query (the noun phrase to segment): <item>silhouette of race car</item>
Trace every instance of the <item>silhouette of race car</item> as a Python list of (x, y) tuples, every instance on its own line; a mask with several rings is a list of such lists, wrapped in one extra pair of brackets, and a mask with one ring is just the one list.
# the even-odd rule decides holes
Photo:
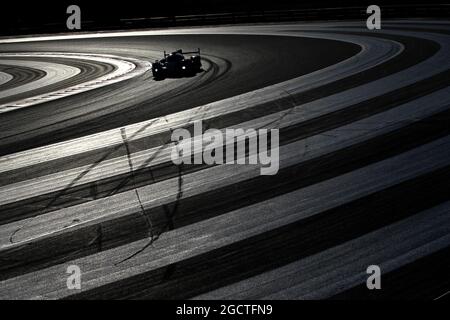
[[(173, 77), (192, 76), (200, 72), (202, 67), (201, 63), (200, 50), (189, 52), (184, 52), (180, 49), (169, 54), (164, 51), (164, 58), (160, 60), (156, 60), (152, 65), (152, 74), (155, 79), (163, 79), (167, 77)], [(185, 58), (184, 54), (195, 54), (188, 58)]]

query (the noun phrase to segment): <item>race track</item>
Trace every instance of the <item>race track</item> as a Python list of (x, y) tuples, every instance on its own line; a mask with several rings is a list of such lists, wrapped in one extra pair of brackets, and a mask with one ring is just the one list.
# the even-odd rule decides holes
[[(327, 299), (440, 298), (450, 290), (450, 166), (450, 23), (445, 21), (384, 21), (382, 30), (370, 31), (360, 22), (270, 24), (68, 35), (9, 39), (0, 39), (0, 273), (0, 299)], [(200, 119), (207, 128), (255, 128), (280, 129), (279, 172), (272, 176), (260, 175), (261, 165), (175, 165), (171, 159), (171, 134), (175, 128), (191, 128)], [(181, 48), (187, 50), (201, 48), (203, 71), (195, 76), (156, 81), (151, 77), (151, 62), (161, 57), (163, 50), (171, 51)], [(366, 289), (367, 269), (372, 264), (382, 269), (382, 291)], [(68, 290), (66, 269), (72, 264), (81, 267), (82, 289)]]

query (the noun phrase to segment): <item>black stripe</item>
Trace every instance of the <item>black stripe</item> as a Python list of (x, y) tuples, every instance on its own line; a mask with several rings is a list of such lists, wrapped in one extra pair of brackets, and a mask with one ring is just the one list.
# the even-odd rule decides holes
[[(281, 130), (280, 143), (281, 145), (317, 134), (383, 112), (447, 86), (450, 82), (450, 71), (446, 71), (435, 76), (384, 95), (351, 106), (344, 109), (321, 116)], [(0, 224), (13, 221), (30, 216), (36, 215), (36, 207), (40, 214), (52, 211), (56, 208), (78, 204), (89, 201), (93, 198), (86, 189), (92, 190), (93, 184), (99, 193), (95, 195), (95, 199), (107, 196), (111, 194), (125, 191), (130, 189), (128, 173), (78, 186), (74, 188), (69, 185), (64, 190), (28, 199), (4, 206), (0, 206), (0, 212), (5, 211), (9, 213), (1, 217)], [(29, 175), (31, 171), (39, 170), (39, 176), (50, 173), (57, 169), (61, 170), (59, 160), (17, 170), (0, 173), (0, 185), (29, 179)], [(139, 186), (155, 182), (154, 175), (158, 175), (158, 182), (163, 178), (172, 177), (177, 174), (177, 170), (166, 163), (153, 169), (145, 169), (139, 170)], [(94, 162), (93, 153), (85, 153), (81, 155), (91, 162), (91, 169), (108, 159), (120, 156), (126, 149), (123, 144), (107, 150), (97, 151)], [(147, 138), (127, 142), (133, 150), (143, 150), (156, 141), (161, 142), (162, 136), (151, 137), (149, 142)], [(77, 155), (73, 161), (68, 161), (66, 157), (60, 160), (69, 163), (77, 163)], [(216, 125), (212, 120), (204, 124), (211, 128)], [(64, 199), (54, 199), (61, 195), (65, 195)], [(165, 138), (170, 140), (170, 131)], [(8, 220), (11, 215), (16, 220)], [(148, 159), (153, 159), (154, 155), (150, 155)], [(188, 129), (193, 130), (191, 125)], [(165, 148), (161, 146), (159, 150)]]
[[(279, 99), (251, 108), (245, 110), (245, 112), (239, 112), (228, 115), (229, 118), (220, 117), (209, 124), (211, 128), (222, 128), (232, 124), (239, 123), (253, 119), (255, 116), (259, 116), (289, 109), (294, 103), (298, 105), (310, 102), (360, 85), (374, 81), (405, 69), (423, 61), (435, 54), (439, 49), (439, 45), (432, 41), (418, 38), (399, 36), (364, 34), (366, 36), (371, 36), (395, 40), (401, 42), (405, 48), (402, 53), (386, 62), (376, 66), (370, 69), (320, 87), (316, 88), (297, 94), (293, 94), (286, 98)], [(106, 130), (98, 120), (86, 122), (82, 133), (74, 137), (72, 133), (69, 137), (67, 132), (77, 132), (77, 128), (67, 128), (54, 132), (50, 135), (37, 136), (23, 141), (2, 144), (0, 155), (4, 155), (39, 146), (69, 139), (100, 131), (100, 127)], [(60, 163), (55, 167), (64, 168), (72, 161), (67, 161), (56, 160)], [(154, 141), (160, 144), (160, 142), (169, 140), (167, 131), (163, 136)], [(154, 118), (162, 114), (152, 115), (148, 114), (147, 119)], [(87, 132), (85, 127), (92, 128), (92, 132)], [(100, 121), (105, 123), (105, 117), (101, 117)], [(147, 149), (151, 138), (147, 138)], [(101, 150), (96, 150), (97, 154), (105, 151)], [(113, 114), (108, 117), (117, 117), (117, 114)], [(81, 159), (77, 158), (78, 163), (83, 163)], [(71, 160), (75, 163), (75, 158)], [(146, 107), (138, 105), (137, 107)], [(145, 119), (139, 119), (140, 122)], [(118, 127), (116, 124), (113, 128)], [(322, 30), (319, 32), (326, 32)]]
[[(343, 109), (300, 123), (295, 125), (301, 130), (298, 134), (297, 139), (306, 137), (338, 127), (387, 110), (421, 97), (448, 86), (450, 82), (450, 71), (445, 71), (434, 76), (383, 95), (355, 104)], [(125, 147), (121, 144), (111, 147), (98, 149), (70, 157), (70, 162), (67, 157), (27, 167), (0, 173), (0, 186), (22, 181), (30, 178), (30, 172), (33, 172), (33, 177), (38, 177), (81, 166), (96, 163), (126, 155)], [(222, 128), (280, 111), (278, 109), (292, 106), (292, 101), (285, 100), (281, 106), (279, 100), (271, 104), (265, 104), (258, 107), (221, 116), (204, 122), (210, 128)], [(167, 131), (162, 133), (134, 140), (128, 142), (135, 152), (141, 151), (160, 146), (162, 142), (169, 143), (171, 132)], [(186, 127), (192, 134), (193, 126)], [(284, 132), (282, 139), (287, 136)]]
[(397, 300), (410, 299), (434, 300), (450, 290), (450, 279), (449, 275), (450, 265), (450, 246), (439, 251), (417, 260), (391, 272), (381, 275), (381, 290), (368, 290), (365, 283), (340, 293), (330, 298), (334, 300), (368, 300), (393, 299)]
[[(450, 134), (450, 110), (445, 111), (392, 132), (305, 162), (282, 169), (274, 176), (260, 176), (228, 186), (206, 192), (196, 196), (178, 199), (161, 207), (156, 207), (146, 210), (146, 215), (152, 222), (152, 233), (157, 236), (171, 228), (177, 228), (206, 219), (308, 186), (315, 184), (410, 150), (446, 135)], [(149, 231), (139, 209), (134, 214), (102, 222), (102, 238), (98, 237), (96, 224), (76, 231), (69, 231), (52, 238), (34, 242), (9, 251), (1, 251), (0, 257), (3, 261), (0, 279), (45, 267), (54, 263), (88, 255), (98, 251), (97, 240), (102, 242), (102, 249), (104, 250), (147, 237)], [(173, 213), (169, 220), (166, 214), (167, 210)], [(141, 175), (135, 172), (135, 178)], [(430, 161), (434, 161), (431, 155)]]
[(37, 69), (27, 67), (6, 65), (0, 65), (0, 71), (4, 72), (14, 77), (11, 80), (4, 84), (0, 85), (0, 90), (3, 91), (13, 88), (17, 86), (24, 85), (33, 81), (39, 80), (39, 79), (43, 78), (46, 74), (44, 71)]
[[(75, 299), (120, 299), (124, 298), (169, 299), (186, 299), (227, 285), (298, 260), (343, 243), (432, 207), (449, 199), (448, 191), (450, 178), (450, 166), (440, 170), (400, 184), (314, 216), (264, 233), (182, 261), (171, 265), (137, 275), (69, 297)], [(170, 270), (170, 276), (166, 275)]]
[[(101, 62), (86, 60), (76, 60), (69, 58), (56, 58), (34, 57), (18, 57), (13, 59), (22, 60), (45, 61), (67, 65), (80, 69), (80, 73), (72, 77), (59, 82), (41, 87), (36, 89), (10, 96), (1, 99), (1, 103), (7, 103), (41, 94), (58, 90), (96, 79), (99, 77), (114, 71), (115, 67), (109, 64)], [(24, 111), (19, 109), (8, 112), (11, 113), (22, 112)], [(4, 151), (2, 147), (0, 154), (3, 154)], [(7, 115), (3, 114), (4, 117), (11, 116), (11, 114)]]
[[(450, 81), (450, 71), (447, 71), (409, 86), (349, 107), (281, 130), (280, 135), (280, 145), (317, 134), (390, 109), (423, 96), (448, 85)], [(4, 212), (0, 219), (0, 224), (16, 221), (27, 217), (50, 212), (56, 209), (86, 202), (92, 200), (91, 193), (93, 184), (99, 193), (95, 195), (95, 199), (128, 190), (135, 185), (130, 184), (129, 174), (124, 174), (75, 187), (71, 184), (63, 190), (32, 198), (6, 205), (0, 206), (0, 212)], [(168, 164), (163, 164), (157, 167), (138, 170), (139, 181), (137, 186), (140, 186), (154, 182), (154, 175), (158, 176), (158, 182), (162, 179), (172, 177), (177, 174), (178, 169)], [(81, 177), (107, 159), (116, 157), (127, 151), (122, 143), (102, 153), (102, 150), (96, 150), (95, 161), (93, 161), (93, 153), (85, 153), (81, 155), (91, 162), (89, 169), (79, 175)], [(29, 178), (32, 167), (8, 172), (0, 173), (0, 180), (5, 184)], [(162, 135), (128, 142), (129, 146), (135, 151), (145, 149), (155, 142), (161, 143)], [(48, 173), (49, 168), (61, 170), (59, 161), (50, 161), (43, 166), (39, 165), (35, 166), (35, 170), (39, 170), (41, 174)], [(213, 128), (228, 122), (221, 117), (221, 124), (209, 121), (203, 125)], [(76, 163), (78, 156), (72, 161), (68, 161), (66, 157), (60, 160), (69, 163)], [(167, 144), (170, 140), (170, 131), (164, 138)], [(153, 153), (145, 163), (150, 163), (155, 156)], [(250, 114), (250, 118), (260, 116), (260, 114)], [(161, 146), (158, 153), (165, 147)], [(191, 125), (188, 129), (193, 130)], [(231, 121), (238, 121), (237, 118)]]

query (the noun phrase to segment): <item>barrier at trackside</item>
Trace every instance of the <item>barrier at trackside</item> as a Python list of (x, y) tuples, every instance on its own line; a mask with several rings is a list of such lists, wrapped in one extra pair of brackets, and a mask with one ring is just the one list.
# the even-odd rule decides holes
[[(154, 17), (144, 17), (103, 21), (82, 21), (82, 31), (114, 30), (125, 29), (160, 28), (233, 24), (244, 23), (260, 23), (329, 20), (350, 20), (367, 18), (366, 7), (336, 7), (309, 9), (284, 10), (266, 11), (259, 10), (240, 12), (235, 12), (193, 15), (168, 16)], [(437, 18), (448, 19), (450, 16), (450, 4), (425, 4), (423, 5), (400, 5), (382, 6), (382, 11), (383, 19), (390, 18), (413, 18), (417, 17), (426, 18)], [(1, 28), (0, 35), (6, 36), (8, 35), (54, 33), (68, 32), (64, 20), (60, 23), (33, 25), (12, 28)]]

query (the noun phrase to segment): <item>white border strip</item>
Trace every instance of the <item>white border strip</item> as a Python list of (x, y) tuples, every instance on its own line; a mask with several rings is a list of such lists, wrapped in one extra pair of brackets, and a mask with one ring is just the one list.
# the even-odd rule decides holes
[(84, 60), (101, 62), (113, 65), (115, 69), (114, 71), (98, 78), (87, 82), (59, 90), (0, 105), (0, 113), (8, 112), (14, 110), (50, 101), (77, 94), (126, 80), (143, 74), (151, 68), (151, 63), (147, 61), (131, 58), (125, 58), (113, 55), (96, 55), (80, 53), (65, 53), (43, 52), (41, 53), (16, 53), (0, 54), (0, 58), (5, 57), (40, 57), (63, 58), (67, 58)]
[(13, 78), (13, 76), (7, 73), (0, 71), (0, 86), (12, 80)]

